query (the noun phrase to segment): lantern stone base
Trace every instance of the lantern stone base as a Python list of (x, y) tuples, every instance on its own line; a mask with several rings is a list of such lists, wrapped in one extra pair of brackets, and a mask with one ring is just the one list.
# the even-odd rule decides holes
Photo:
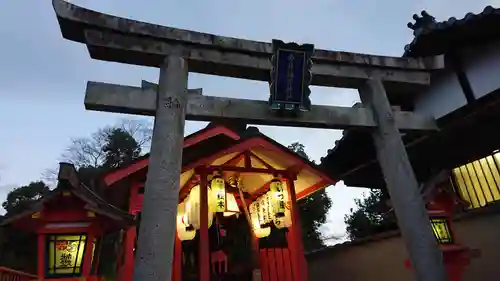
[[(480, 256), (480, 251), (473, 249), (460, 245), (452, 244), (454, 245), (441, 245), (440, 247), (442, 251), (444, 264), (448, 275), (449, 281), (461, 281), (463, 277), (463, 274), (466, 268), (470, 263), (471, 259)], [(412, 268), (409, 258), (405, 262), (405, 267), (410, 269)]]

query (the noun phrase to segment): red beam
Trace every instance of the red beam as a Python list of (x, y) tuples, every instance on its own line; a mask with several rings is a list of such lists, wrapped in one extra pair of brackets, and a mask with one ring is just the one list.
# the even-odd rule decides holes
[(267, 169), (259, 168), (254, 168), (238, 167), (223, 165), (220, 165), (216, 166), (207, 166), (202, 168), (209, 172), (221, 170), (222, 171), (227, 171), (243, 173), (252, 173), (271, 174), (275, 174), (286, 175), (288, 171), (284, 170)]
[[(209, 246), (208, 223), (208, 219), (207, 215), (200, 215), (200, 227), (199, 234), (200, 232), (199, 247), (199, 263), (200, 281), (210, 281), (210, 271)], [(200, 214), (206, 214), (208, 213), (207, 180), (207, 174), (202, 173), (201, 177), (200, 192)]]
[[(201, 133), (196, 133), (186, 137), (184, 141), (184, 148), (188, 147), (207, 139), (220, 134), (223, 134), (235, 140), (239, 140), (240, 136), (231, 130), (222, 126), (218, 126)], [(119, 169), (109, 173), (104, 177), (104, 181), (107, 186), (109, 186), (120, 180), (133, 174), (147, 167), (149, 163), (149, 158), (144, 158), (124, 168)]]
[(321, 188), (327, 185), (329, 185), (329, 182), (324, 180), (321, 180), (315, 184), (303, 190), (296, 195), (297, 199), (298, 200), (302, 199), (308, 196), (317, 191)]
[(195, 133), (191, 136), (187, 136), (185, 140), (184, 141), (184, 148), (191, 146), (209, 138), (216, 136), (220, 134), (223, 134), (235, 140), (239, 140), (241, 138), (238, 134), (227, 128), (222, 126), (218, 126), (211, 129), (208, 129), (205, 133), (201, 133), (199, 134)]

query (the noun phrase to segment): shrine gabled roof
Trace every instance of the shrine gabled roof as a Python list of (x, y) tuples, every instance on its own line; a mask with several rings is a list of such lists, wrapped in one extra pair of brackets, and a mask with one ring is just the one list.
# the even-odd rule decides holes
[[(303, 198), (317, 190), (336, 183), (336, 181), (331, 179), (321, 167), (261, 133), (254, 127), (250, 127), (245, 130), (239, 132), (239, 138), (233, 138), (222, 133), (203, 140), (184, 148), (183, 155), (180, 185), (181, 194), (183, 193), (183, 189), (195, 174), (194, 168), (207, 165), (212, 166), (228, 165), (229, 161), (235, 167), (243, 168), (245, 160), (242, 154), (246, 154), (251, 166), (258, 166), (263, 169), (271, 169), (282, 170), (291, 169), (300, 162), (296, 185), (297, 199)], [(128, 166), (107, 175), (104, 180), (109, 186), (136, 174), (140, 174), (145, 177), (150, 155), (145, 155)], [(249, 175), (245, 177), (254, 186), (259, 184), (259, 188), (272, 179), (272, 174), (268, 173), (267, 175)], [(219, 130), (222, 125), (215, 126), (210, 130)], [(255, 189), (245, 191), (250, 193), (255, 192)], [(185, 143), (189, 140), (190, 136), (185, 138)]]
[[(228, 143), (233, 143), (234, 140), (240, 139), (240, 134), (246, 130), (246, 124), (235, 122), (231, 122), (219, 123), (211, 122), (204, 128), (187, 136), (184, 138), (183, 163), (187, 163), (194, 160), (198, 157), (203, 157), (203, 155), (208, 155), (216, 151)], [(147, 167), (149, 157), (149, 153), (138, 158), (133, 162), (128, 165), (109, 171), (103, 178), (105, 185), (110, 186), (123, 179)], [(204, 145), (200, 148), (200, 144), (202, 141)]]
[(46, 204), (55, 200), (64, 192), (70, 192), (79, 199), (85, 203), (84, 208), (97, 214), (112, 220), (124, 227), (135, 224), (135, 220), (134, 216), (108, 203), (79, 181), (76, 170), (72, 164), (64, 163), (60, 163), (60, 167), (58, 177), (58, 183), (56, 188), (51, 191), (40, 200), (31, 206), (31, 208), (21, 213), (11, 217), (7, 217), (1, 222), (1, 226), (7, 225), (24, 218), (29, 217), (35, 213), (40, 212)]
[(455, 50), (460, 47), (484, 44), (500, 38), (500, 10), (487, 5), (482, 12), (476, 14), (472, 13), (467, 13), (463, 18), (459, 19), (452, 17), (444, 21), (438, 22), (431, 16), (427, 12), (423, 11), (421, 16), (416, 15), (412, 16), (416, 23), (409, 23), (408, 26), (414, 30), (414, 38), (412, 42), (405, 46), (404, 57), (419, 57), (443, 54), (451, 50)]

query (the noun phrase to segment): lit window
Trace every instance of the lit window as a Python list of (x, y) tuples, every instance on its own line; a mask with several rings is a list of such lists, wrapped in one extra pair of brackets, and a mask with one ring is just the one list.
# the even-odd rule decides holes
[(435, 236), (439, 244), (451, 244), (453, 243), (453, 239), (450, 230), (449, 224), (447, 219), (445, 218), (431, 218), (431, 225)]
[(470, 203), (469, 208), (477, 208), (486, 206), (489, 203), (500, 200), (500, 172), (499, 168), (500, 160), (500, 153), (497, 153), (453, 169), (453, 178), (457, 192), (460, 194), (461, 198)]
[(50, 276), (71, 276), (80, 275), (82, 270), (83, 258), (85, 251), (86, 241), (87, 235), (48, 235), (48, 248), (47, 255), (48, 253), (47, 274)]

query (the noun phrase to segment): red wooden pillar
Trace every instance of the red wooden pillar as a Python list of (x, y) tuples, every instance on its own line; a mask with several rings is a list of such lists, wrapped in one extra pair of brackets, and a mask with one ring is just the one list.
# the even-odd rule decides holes
[(134, 260), (134, 250), (136, 238), (136, 227), (132, 227), (126, 231), (125, 244), (124, 250), (125, 252), (125, 259), (123, 267), (124, 267), (123, 273), (124, 273), (122, 277), (124, 279), (119, 281), (131, 281), (133, 276)]
[[(124, 260), (121, 271), (123, 273), (121, 281), (131, 281), (133, 276), (133, 272), (135, 255), (134, 249), (136, 245), (137, 233), (137, 227), (130, 227), (126, 232), (125, 237), (124, 256)], [(136, 215), (142, 210), (142, 202), (139, 202), (139, 189), (145, 185), (140, 182), (135, 182), (131, 184), (129, 199), (129, 213)]]
[(300, 217), (299, 210), (296, 200), (295, 186), (294, 183), (295, 178), (291, 178), (287, 178), (288, 184), (288, 191), (290, 196), (291, 206), (292, 223), (291, 234), (292, 245), (291, 245), (293, 265), (295, 266), (294, 271), (295, 281), (307, 281), (307, 264), (305, 259), (302, 238)]
[(207, 185), (208, 185), (206, 172), (201, 172), (200, 197), (200, 233), (199, 256), (200, 281), (210, 281), (209, 248), (208, 223), (208, 206)]
[(38, 234), (37, 237), (37, 265), (37, 275), (39, 280), (44, 280), (45, 274), (45, 266), (46, 252), (45, 254), (46, 247), (45, 245), (46, 243), (44, 234)]
[(99, 239), (101, 240), (96, 240), (97, 243), (95, 251), (95, 256), (96, 262), (95, 260), (96, 267), (95, 265), (94, 270), (92, 273), (93, 275), (97, 275), (100, 261), (101, 252), (103, 240), (103, 236), (102, 235)]
[(177, 234), (175, 238), (174, 255), (174, 260), (173, 269), (172, 273), (173, 273), (172, 277), (173, 281), (181, 281), (182, 277), (182, 245), (181, 241), (178, 236)]
[(87, 237), (84, 255), (83, 260), (83, 264), (82, 275), (83, 277), (87, 277), (91, 275), (92, 262), (92, 258), (93, 250), (92, 252), (93, 247), (94, 233), (90, 232), (87, 235)]

